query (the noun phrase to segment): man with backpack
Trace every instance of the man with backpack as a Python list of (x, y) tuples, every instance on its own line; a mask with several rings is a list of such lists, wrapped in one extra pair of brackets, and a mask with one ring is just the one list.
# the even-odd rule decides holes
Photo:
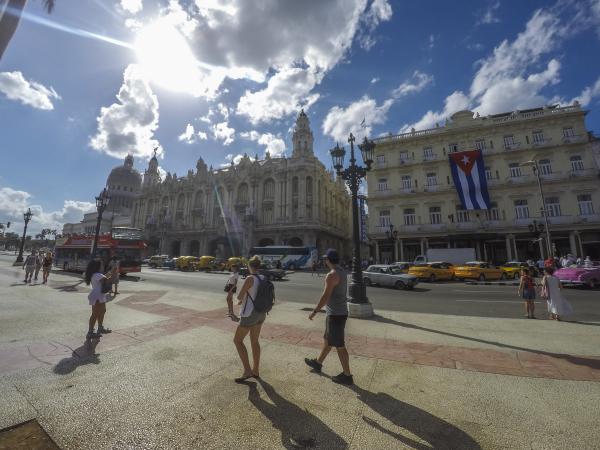
[(328, 249), (323, 259), (330, 270), (325, 279), (325, 289), (317, 305), (308, 317), (311, 321), (324, 305), (326, 309), (326, 326), (323, 346), (318, 359), (305, 358), (305, 363), (318, 373), (322, 371), (322, 365), (332, 347), (336, 348), (343, 372), (331, 379), (338, 384), (353, 385), (353, 380), (349, 364), (349, 355), (345, 345), (345, 326), (348, 314), (347, 301), (347, 274), (339, 265), (339, 255), (335, 249)]
[[(234, 342), (244, 369), (242, 376), (235, 379), (236, 383), (242, 383), (251, 378), (259, 378), (260, 350), (259, 340), (261, 329), (267, 314), (271, 309), (274, 303), (274, 286), (264, 275), (257, 274), (261, 264), (261, 259), (255, 256), (248, 261), (249, 275), (246, 279), (238, 295), (238, 305), (241, 305), (240, 314), (240, 321), (234, 337)], [(249, 333), (252, 351), (253, 363), (251, 368), (247, 349), (244, 343), (244, 339)]]

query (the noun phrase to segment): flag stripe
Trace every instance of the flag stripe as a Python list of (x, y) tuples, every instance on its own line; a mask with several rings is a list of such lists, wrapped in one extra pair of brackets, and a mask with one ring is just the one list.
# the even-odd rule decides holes
[[(489, 194), (487, 188), (487, 180), (485, 176), (485, 170), (483, 158), (481, 151), (474, 151), (455, 153), (449, 156), (449, 162), (454, 183), (463, 208), (468, 210), (489, 209), (490, 205)], [(463, 166), (467, 168), (468, 174), (463, 170)], [(461, 159), (461, 154), (464, 159), (466, 160)]]
[(454, 163), (454, 165), (450, 159), (451, 163), (451, 171), (455, 186), (457, 188), (457, 192), (459, 196), (463, 208), (465, 208), (465, 200), (463, 191), (461, 187), (460, 186), (460, 180), (458, 174), (458, 165)]
[(479, 207), (478, 209), (487, 209), (487, 205), (483, 198), (481, 194), (480, 178), (479, 174), (480, 170), (479, 165), (479, 161), (477, 161), (473, 168), (472, 173), (472, 178), (475, 189), (474, 188), (475, 198), (477, 203)]
[(463, 171), (459, 169), (458, 173), (462, 191), (463, 191), (463, 196), (465, 200), (464, 207), (468, 210), (476, 209), (473, 204), (472, 190), (474, 188), (471, 177), (467, 177)]

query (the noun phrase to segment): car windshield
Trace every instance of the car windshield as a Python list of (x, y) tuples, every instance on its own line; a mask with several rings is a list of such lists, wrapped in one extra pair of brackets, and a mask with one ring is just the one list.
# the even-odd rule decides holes
[(402, 273), (401, 269), (397, 267), (390, 267), (390, 273), (394, 275), (397, 275)]

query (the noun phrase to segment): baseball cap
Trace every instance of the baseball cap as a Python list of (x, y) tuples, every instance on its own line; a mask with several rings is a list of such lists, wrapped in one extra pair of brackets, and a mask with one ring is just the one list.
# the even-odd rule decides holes
[(323, 256), (323, 257), (328, 259), (333, 263), (337, 263), (339, 260), (339, 255), (336, 249), (330, 248), (329, 249), (328, 248)]

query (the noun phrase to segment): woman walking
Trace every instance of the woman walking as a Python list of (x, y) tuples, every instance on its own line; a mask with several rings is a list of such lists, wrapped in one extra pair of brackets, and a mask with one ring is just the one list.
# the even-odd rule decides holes
[(521, 272), (521, 277), (519, 286), (518, 291), (518, 295), (522, 297), (525, 301), (526, 317), (530, 319), (535, 319), (534, 312), (535, 304), (534, 306), (534, 301), (536, 297), (535, 286), (535, 282), (531, 274), (531, 269), (523, 268)]
[[(238, 295), (238, 305), (241, 305), (240, 316), (240, 321), (235, 333), (234, 342), (243, 366), (243, 372), (242, 376), (233, 380), (237, 383), (242, 383), (250, 378), (259, 378), (260, 350), (259, 338), (262, 326), (266, 317), (266, 313), (255, 311), (253, 301), (256, 297), (258, 290), (259, 283), (264, 280), (264, 276), (257, 274), (261, 261), (256, 255), (248, 261), (248, 266), (250, 274), (246, 279)], [(252, 350), (253, 364), (251, 368), (247, 349), (244, 343), (244, 338), (250, 333), (250, 341)]]
[[(92, 289), (88, 296), (89, 303), (92, 309), (89, 321), (89, 327), (86, 339), (98, 338), (103, 334), (110, 333), (111, 330), (103, 327), (103, 322), (106, 311), (106, 302), (109, 301), (107, 294), (108, 289), (103, 289), (103, 284), (111, 281), (112, 273), (108, 277), (101, 273), (101, 262), (98, 260), (93, 260), (88, 263), (85, 275), (85, 281), (86, 285), (91, 285)], [(96, 321), (98, 324), (97, 332), (94, 332)]]
[(227, 293), (226, 300), (228, 307), (228, 312), (227, 317), (229, 317), (232, 321), (239, 322), (240, 319), (236, 316), (233, 310), (233, 296), (237, 290), (237, 285), (239, 277), (239, 267), (236, 265), (232, 265), (231, 268), (232, 273), (228, 279), (224, 290)]
[(44, 257), (43, 260), (42, 264), (43, 274), (43, 284), (47, 283), (53, 260), (51, 252), (47, 252)]
[(562, 294), (562, 287), (558, 278), (552, 274), (555, 272), (553, 267), (545, 267), (545, 274), (542, 280), (542, 297), (546, 298), (548, 306), (548, 311), (550, 315), (549, 319), (560, 321), (562, 316), (572, 314), (573, 310), (571, 305)]

